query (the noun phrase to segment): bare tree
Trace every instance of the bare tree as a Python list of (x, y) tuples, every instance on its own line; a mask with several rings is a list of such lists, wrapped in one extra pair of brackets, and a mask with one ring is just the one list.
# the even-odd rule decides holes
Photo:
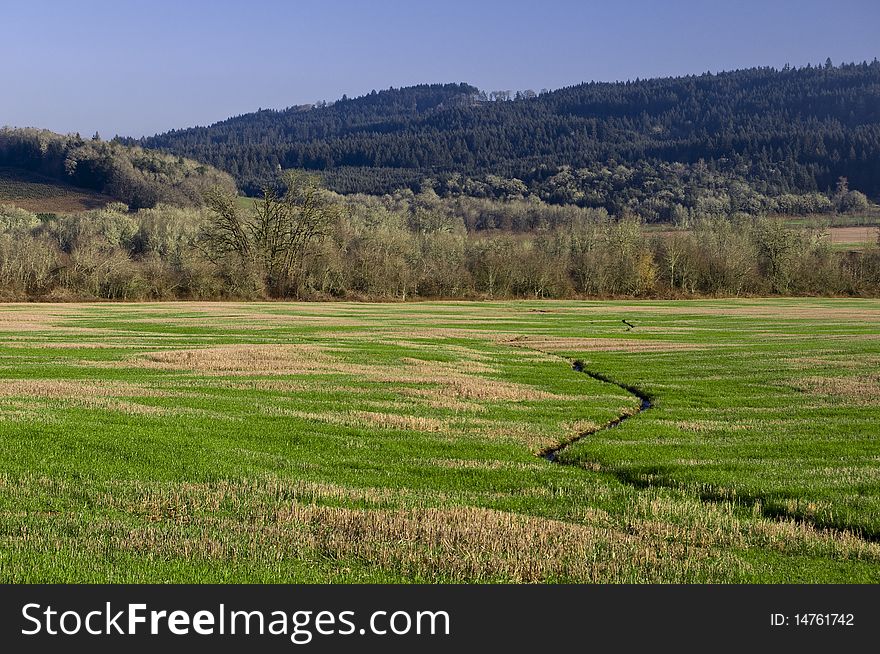
[(264, 189), (263, 198), (254, 201), (252, 209), (246, 212), (239, 208), (236, 196), (215, 188), (206, 195), (206, 202), (213, 216), (201, 235), (200, 242), (203, 250), (216, 264), (232, 256), (244, 265), (254, 267), (261, 277), (266, 291), (272, 296), (283, 297), (297, 290), (307, 246), (315, 239), (325, 235), (328, 227), (340, 215), (340, 207), (320, 185), (316, 176), (294, 171), (282, 173), (282, 191), (269, 185)]

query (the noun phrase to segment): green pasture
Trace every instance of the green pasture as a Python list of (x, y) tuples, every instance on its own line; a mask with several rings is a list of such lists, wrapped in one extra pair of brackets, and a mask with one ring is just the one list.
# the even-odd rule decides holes
[[(873, 300), (777, 299), (633, 302), (93, 304), (0, 306), (0, 582), (879, 582), (880, 567), (880, 302)], [(653, 406), (610, 430), (602, 427), (639, 407), (630, 387), (650, 396)], [(554, 463), (537, 456), (542, 449), (570, 442)], [(574, 360), (616, 384), (573, 370)]]

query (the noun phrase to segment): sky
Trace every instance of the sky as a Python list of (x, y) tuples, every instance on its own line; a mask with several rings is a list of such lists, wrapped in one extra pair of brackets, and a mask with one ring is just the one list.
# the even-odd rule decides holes
[(876, 0), (724, 0), (483, 1), (361, 0), (173, 0), (0, 0), (0, 125), (41, 127), (64, 133), (138, 136), (209, 123), (262, 108), (280, 108), (420, 83), (467, 82), (487, 91), (556, 88), (591, 80), (608, 81), (726, 70), (755, 66), (775, 66), (862, 61), (880, 57), (880, 1)]

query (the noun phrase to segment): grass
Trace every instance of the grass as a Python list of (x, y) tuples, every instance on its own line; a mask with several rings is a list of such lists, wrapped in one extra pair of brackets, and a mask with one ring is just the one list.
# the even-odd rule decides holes
[(828, 232), (828, 237), (834, 249), (843, 250), (854, 250), (863, 249), (869, 245), (880, 243), (880, 228), (876, 227), (831, 227)]
[[(726, 301), (365, 304), (199, 304), (3, 305), (0, 313), (0, 582), (880, 582), (880, 365), (880, 301), (799, 299)], [(639, 399), (620, 387), (572, 370), (570, 359), (582, 359), (587, 370), (650, 395), (654, 406), (613, 429), (596, 429), (639, 407)], [(560, 465), (535, 456), (542, 449), (572, 440), (581, 432), (595, 432), (559, 452)]]
[(109, 197), (87, 189), (78, 188), (38, 174), (13, 168), (0, 167), (0, 204), (11, 204), (36, 213), (70, 213), (103, 207), (114, 200)]

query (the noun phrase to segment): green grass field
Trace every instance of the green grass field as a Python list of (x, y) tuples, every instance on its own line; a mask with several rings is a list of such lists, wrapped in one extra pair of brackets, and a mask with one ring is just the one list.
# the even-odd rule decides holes
[[(374, 304), (182, 304), (2, 305), (0, 318), (0, 582), (880, 582), (880, 301), (792, 299), (659, 302), (549, 302)], [(639, 409), (640, 400), (624, 386), (649, 396), (653, 406), (609, 430), (602, 426)], [(536, 453), (578, 437), (550, 463)], [(574, 360), (615, 384), (573, 370)]]

